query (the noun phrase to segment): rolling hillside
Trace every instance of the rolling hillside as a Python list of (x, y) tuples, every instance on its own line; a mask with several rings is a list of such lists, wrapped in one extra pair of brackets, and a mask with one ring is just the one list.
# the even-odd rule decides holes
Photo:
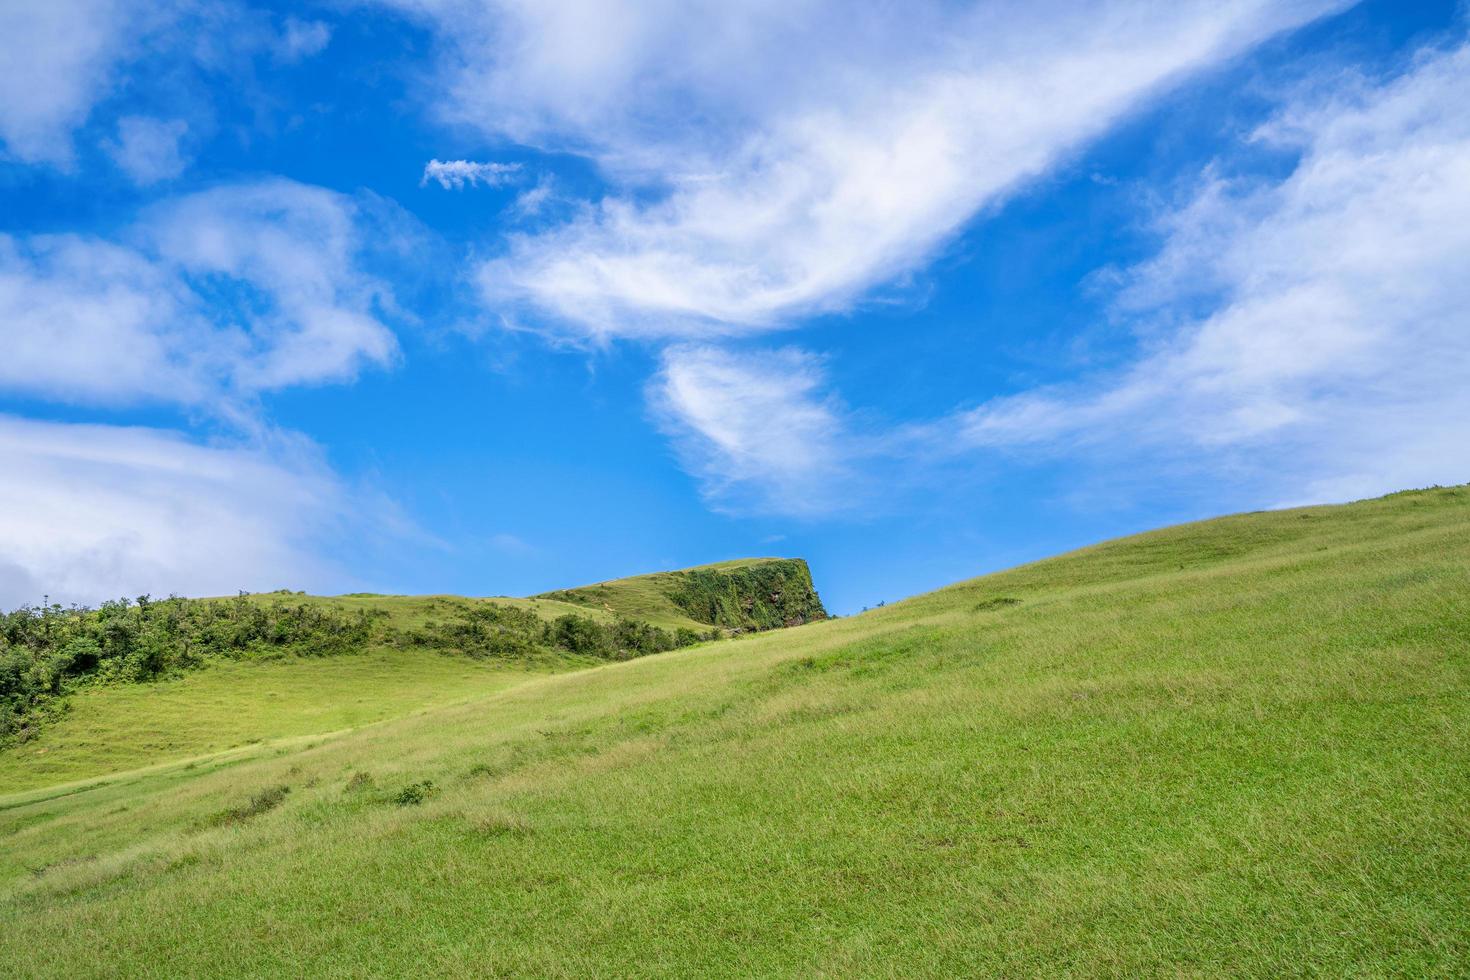
[(556, 674), (353, 731), (0, 798), (0, 969), (9, 976), (196, 975), (1104, 975), (1467, 975), (1470, 965), (1470, 488), (1418, 491), (1355, 504), (1233, 516), (1124, 539), (964, 583), (866, 614)]
[[(189, 661), (162, 667), (144, 683), (99, 682), (117, 664), (93, 663), (91, 672), (59, 678), (60, 696), (42, 692), (43, 712), (17, 698), (19, 708), (32, 708), (8, 739), (0, 724), (0, 793), (81, 779), (276, 740), (337, 732), (490, 693), (534, 677), (689, 644), (749, 629), (774, 628), (788, 619), (825, 617), (804, 561), (788, 559), (753, 559), (601, 583), (557, 598), (355, 595), (320, 597), (287, 591), (194, 601), (171, 618), (196, 620), (215, 610), (225, 618), (172, 640)], [(37, 652), (0, 630), (0, 709), (10, 674), (47, 667), (63, 654), (60, 640)], [(52, 622), (22, 616), (34, 636), (67, 626), (65, 610)], [(691, 581), (701, 587), (703, 604), (687, 609)], [(113, 659), (126, 661), (139, 655), (137, 640)], [(325, 644), (312, 642), (324, 630), (346, 638)], [(554, 633), (567, 622), (580, 626), (568, 639)], [(104, 637), (118, 630), (99, 622), (92, 634)], [(222, 650), (200, 655), (201, 637)], [(744, 618), (719, 615), (722, 607), (738, 610)], [(252, 610), (263, 617), (260, 623), (248, 622)], [(249, 626), (250, 640), (234, 634)], [(627, 637), (632, 625), (645, 634)]]

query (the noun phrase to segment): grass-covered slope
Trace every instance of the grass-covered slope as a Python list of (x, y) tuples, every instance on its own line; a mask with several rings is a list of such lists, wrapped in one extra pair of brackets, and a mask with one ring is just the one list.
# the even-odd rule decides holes
[(326, 740), (115, 778), (106, 785), (0, 798), (0, 973), (18, 976), (291, 974), (582, 975), (1466, 975), (1470, 954), (1470, 490), (1411, 493), (1353, 505), (1231, 517), (1127, 539), (969, 582), (868, 614), (555, 676)]
[(35, 737), (0, 750), (0, 793), (47, 786), (291, 738), (337, 732), (484, 695), (550, 672), (555, 667), (508, 664), (424, 651), (376, 647), (349, 655), (226, 662), (153, 683), (105, 685), (86, 688), (71, 696), (65, 712), (42, 727)]
[[(285, 737), (335, 731), (482, 694), (530, 676), (674, 649), (742, 627), (766, 628), (823, 614), (804, 562), (760, 559), (604, 583), (568, 602), (548, 598), (358, 595), (321, 597), (286, 591), (208, 599), (120, 600), (95, 609), (27, 608), (0, 615), (0, 793), (73, 780)], [(670, 604), (665, 584), (678, 583), (686, 593), (719, 600), (703, 620), (690, 619)], [(708, 595), (690, 591), (690, 584), (705, 585)]]
[(655, 573), (543, 594), (537, 600), (564, 602), (585, 609), (615, 611), (667, 628), (690, 627), (755, 631), (799, 625), (824, 619), (827, 614), (814, 587), (807, 563), (800, 559), (761, 558), (729, 561), (681, 570)]

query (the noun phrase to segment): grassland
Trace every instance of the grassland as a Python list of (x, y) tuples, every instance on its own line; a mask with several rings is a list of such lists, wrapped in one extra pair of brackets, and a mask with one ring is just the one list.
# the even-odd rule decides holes
[(0, 793), (79, 780), (284, 738), (335, 732), (490, 692), (540, 674), (588, 667), (598, 657), (548, 646), (509, 656), (470, 651), (479, 662), (458, 658), (455, 638), (434, 637), (434, 624), (464, 623), (466, 615), (507, 607), (529, 613), (549, 624), (566, 615), (611, 627), (628, 619), (705, 635), (718, 631), (713, 620), (689, 619), (669, 597), (689, 574), (710, 575), (719, 591), (752, 603), (762, 600), (751, 582), (738, 581), (734, 576), (758, 571), (760, 581), (783, 581), (794, 573), (810, 592), (810, 577), (803, 562), (753, 559), (609, 582), (567, 592), (568, 601), (544, 597), (520, 598), (358, 594), (324, 597), (284, 591), (200, 601), (233, 607), (240, 602), (262, 608), (320, 607), (351, 624), (359, 613), (371, 613), (373, 626), (363, 643), (336, 648), (330, 657), (293, 655), (291, 648), (268, 648), (208, 657), (190, 670), (172, 670), (144, 683), (85, 683), (86, 677), (71, 681), (81, 689), (61, 702), (67, 712), (47, 719), (22, 739), (0, 739)]
[(0, 972), (13, 976), (224, 975), (751, 975), (1466, 976), (1470, 961), (1470, 489), (1415, 492), (1353, 505), (1246, 515), (1154, 532), (972, 581), (866, 614), (528, 681), (492, 694), (331, 737), (78, 787), (0, 798)]
[[(428, 651), (378, 648), (347, 656), (224, 663), (162, 682), (90, 688), (75, 695), (66, 714), (34, 739), (0, 752), (0, 787), (13, 791), (74, 781), (294, 737), (336, 732), (487, 694), (545, 673)], [(569, 660), (565, 666), (586, 666)]]

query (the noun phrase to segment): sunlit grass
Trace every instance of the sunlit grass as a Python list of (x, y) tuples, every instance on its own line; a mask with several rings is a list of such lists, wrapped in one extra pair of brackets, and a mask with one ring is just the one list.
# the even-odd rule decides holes
[(72, 699), (66, 714), (47, 726), (38, 738), (0, 752), (0, 793), (92, 777), (274, 739), (338, 731), (493, 692), (536, 675), (530, 671), (424, 650), (375, 649), (357, 654), (222, 663), (158, 683), (107, 686), (83, 690)]
[(864, 615), (526, 682), (496, 693), (331, 738), (140, 774), (67, 796), (0, 798), (0, 961), (12, 975), (885, 975), (1465, 975), (1470, 965), (1470, 493), (1459, 487), (1334, 507), (1235, 517), (1129, 539), (974, 581)]
[[(536, 662), (493, 661), (493, 666), (445, 657), (425, 648), (398, 650), (379, 646), (340, 660), (290, 656), (262, 663), (258, 654), (239, 662), (215, 657), (204, 670), (138, 686), (116, 685), (87, 688), (63, 703), (67, 714), (40, 727), (40, 733), (14, 745), (0, 746), (0, 794), (103, 775), (263, 741), (343, 730), (493, 691), (537, 674), (588, 666), (592, 658), (550, 649)], [(664, 628), (709, 632), (711, 625), (690, 619), (670, 600), (669, 591), (680, 573), (659, 573), (611, 581), (566, 592), (577, 599), (358, 594), (322, 597), (284, 591), (244, 595), (244, 601), (266, 606), (300, 604), (324, 607), (342, 614), (373, 613), (394, 631), (417, 632), (432, 623), (452, 622), (484, 602), (529, 611), (547, 622), (568, 614), (610, 625), (623, 616)], [(767, 559), (745, 559), (701, 568), (734, 569), (759, 564)]]

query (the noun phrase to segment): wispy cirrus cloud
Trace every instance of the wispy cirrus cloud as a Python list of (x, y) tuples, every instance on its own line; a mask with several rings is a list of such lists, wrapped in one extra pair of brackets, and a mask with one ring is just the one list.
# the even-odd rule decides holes
[(804, 313), (847, 309), (875, 286), (912, 272), (973, 217), (1108, 128), (1143, 99), (1188, 73), (1222, 61), (1273, 34), (1345, 5), (1346, 0), (1190, 2), (1144, 8), (1133, 2), (887, 6), (862, 8), (831, 2), (671, 5), (655, 2), (468, 5), (450, 0), (405, 0), (397, 4), (432, 23), (445, 42), (444, 97), (436, 102), (445, 117), (498, 136), (594, 158), (618, 189), (560, 223), (510, 239), (505, 255), (480, 269), (486, 298), (499, 306), (519, 305), (547, 328), (592, 337), (708, 337), (770, 329)]
[(293, 63), (321, 53), (331, 41), (333, 30), (329, 24), (318, 20), (306, 20), (292, 16), (285, 19), (273, 48), (276, 59), (286, 63)]
[[(1470, 148), (1470, 45), (1422, 52), (1405, 73), (1387, 81), (1341, 78), (1328, 96), (1304, 95), (1255, 134), (1255, 139), (1301, 155), (1285, 181), (1207, 177), (1195, 197), (1165, 219), (1166, 245), (1155, 258), (1131, 271), (1121, 295), (1122, 308), (1144, 327), (1145, 354), (1122, 375), (996, 400), (958, 419), (957, 437), (970, 446), (1048, 453), (1157, 453), (1233, 468), (1238, 476), (1272, 488), (1284, 499), (1337, 499), (1439, 481), (1460, 482), (1470, 473), (1470, 285), (1463, 273), (1470, 248)], [(1178, 312), (1202, 294), (1220, 297), (1215, 312), (1202, 319), (1181, 318)]]
[[(0, 159), (76, 172), (76, 135), (100, 109), (119, 96), (147, 94), (167, 102), (189, 102), (179, 90), (183, 78), (191, 84), (206, 77), (250, 77), (253, 63), (265, 57), (279, 66), (293, 64), (323, 51), (331, 39), (331, 27), (324, 21), (275, 16), (239, 0), (51, 0), (0, 4)], [(129, 151), (126, 131), (117, 139), (109, 132), (113, 155), (122, 147), (121, 161), (126, 170), (136, 155)], [(207, 101), (195, 104), (205, 119), (212, 114)], [(143, 133), (156, 143), (160, 133)]]
[(193, 316), (187, 291), (176, 278), (145, 255), (123, 245), (73, 235), (16, 237), (0, 235), (0, 318), (6, 325), (6, 356), (0, 359), (0, 389), (64, 401), (124, 403), (157, 395), (190, 403), (206, 396), (215, 358), (204, 342), (210, 331)]
[(854, 439), (842, 406), (828, 390), (820, 360), (812, 354), (792, 348), (737, 353), (709, 346), (675, 346), (665, 351), (661, 370), (649, 385), (648, 396), (658, 422), (678, 450), (683, 466), (699, 478), (706, 500), (718, 509), (729, 511), (773, 511), (801, 516), (825, 515), (858, 504)]
[[(719, 370), (670, 372), (681, 356), (672, 354), (661, 384), (679, 378), (680, 397), (654, 396), (705, 491), (747, 509), (795, 513), (794, 500), (840, 496), (853, 477), (876, 470), (937, 473), (949, 460), (1005, 459), (1013, 467), (1063, 458), (1084, 464), (1105, 480), (1146, 472), (1150, 479), (1229, 480), (1263, 503), (1338, 500), (1433, 483), (1463, 482), (1470, 472), (1470, 287), (1463, 270), (1470, 247), (1470, 132), (1470, 44), (1424, 51), (1397, 77), (1373, 80), (1335, 71), (1332, 84), (1306, 87), (1252, 137), (1300, 157), (1289, 176), (1222, 178), (1223, 167), (1207, 168), (1193, 197), (1161, 218), (1164, 245), (1154, 258), (1121, 275), (1116, 311), (1138, 329), (1141, 354), (1123, 371), (1015, 395), (915, 425), (874, 427), (843, 407), (808, 355), (788, 350), (781, 357), (700, 350), (694, 365), (715, 364)], [(815, 420), (822, 451), (807, 464), (799, 453), (765, 457), (746, 448), (781, 439), (782, 416)], [(1213, 309), (1202, 317), (1194, 312), (1203, 300)]]
[(272, 428), (255, 399), (260, 393), (292, 386), (349, 380), (365, 367), (393, 362), (399, 348), (387, 316), (397, 311), (391, 292), (372, 270), (375, 250), (395, 249), (396, 213), (380, 202), (277, 179), (228, 185), (155, 203), (115, 241), (76, 235), (0, 236), (0, 323), (4, 323), (5, 355), (0, 361), (0, 391), (73, 406), (178, 405), (196, 420), (212, 420), (225, 441), (206, 442), (168, 429), (28, 420), (0, 414), (0, 455), (6, 465), (0, 485), (0, 607), (51, 597), (86, 602), (145, 591), (223, 594), (243, 589), (319, 587), (352, 579), (347, 570), (321, 556), (374, 534), (414, 532), (375, 495), (351, 491), (325, 464), (309, 439)]
[(233, 332), (240, 355), (229, 367), (231, 384), (246, 390), (263, 390), (298, 384), (351, 379), (364, 366), (389, 364), (398, 351), (397, 342), (382, 313), (395, 309), (391, 287), (367, 269), (370, 250), (394, 250), (394, 227), (384, 225), (364, 202), (321, 188), (281, 179), (215, 188), (152, 207), (142, 222), (142, 233), (163, 260), (181, 271), (196, 291), (210, 294), (213, 324)]
[(104, 141), (104, 148), (119, 166), (136, 184), (145, 186), (178, 177), (190, 162), (181, 144), (188, 131), (188, 123), (179, 119), (156, 119), (147, 117), (125, 116), (118, 121), (117, 139)]
[(72, 132), (85, 121), (95, 104), (107, 96), (116, 83), (119, 64), (137, 55), (174, 15), (172, 3), (153, 7), (114, 0), (57, 0), (45, 3), (8, 3), (0, 6), (0, 141), (6, 156), (28, 163), (50, 163), (69, 167), (73, 159)]

